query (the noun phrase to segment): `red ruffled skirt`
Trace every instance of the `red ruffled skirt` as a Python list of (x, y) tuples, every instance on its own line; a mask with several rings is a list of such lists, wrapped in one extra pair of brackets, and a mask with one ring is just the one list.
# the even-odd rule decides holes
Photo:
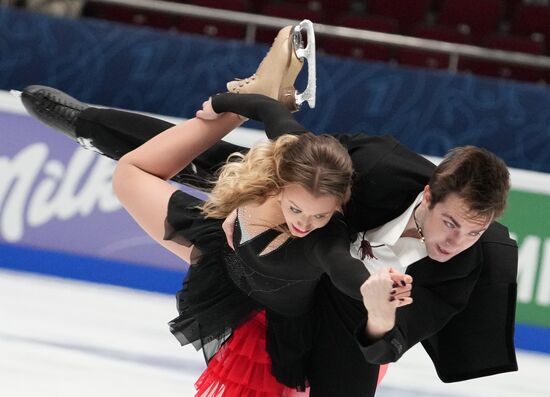
[[(209, 363), (207, 368), (200, 377), (195, 384), (197, 390), (196, 397), (290, 397), (309, 396), (309, 391), (299, 392), (278, 382), (271, 373), (271, 360), (266, 351), (266, 319), (265, 312), (261, 311), (244, 324), (235, 330), (232, 336), (222, 347)], [(388, 365), (381, 365), (377, 383), (380, 384), (385, 375)]]
[(389, 365), (390, 364), (382, 364), (384, 365), (380, 365), (379, 370), (377, 385), (380, 385), (387, 372)]
[(200, 377), (195, 384), (197, 390), (196, 397), (266, 397), (307, 395), (303, 393), (297, 393), (296, 390), (279, 383), (271, 373), (271, 360), (266, 350), (266, 318), (265, 311), (261, 311), (235, 330), (232, 336), (220, 349), (210, 361), (207, 368)]

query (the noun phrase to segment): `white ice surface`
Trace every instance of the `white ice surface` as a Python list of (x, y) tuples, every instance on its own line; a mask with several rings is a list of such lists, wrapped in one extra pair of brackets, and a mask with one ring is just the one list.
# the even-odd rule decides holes
[[(202, 355), (191, 347), (182, 348), (168, 330), (166, 322), (176, 316), (175, 299), (170, 296), (128, 289), (9, 271), (0, 270), (0, 397), (98, 397), (146, 397), (185, 397), (193, 395), (193, 382), (204, 367)], [(429, 360), (422, 349), (411, 349), (399, 363), (392, 365), (377, 395), (383, 397), (452, 397), (466, 396), (475, 397), (550, 396), (546, 381), (550, 373), (550, 355), (519, 352), (521, 371), (455, 384), (443, 384), (437, 378)]]

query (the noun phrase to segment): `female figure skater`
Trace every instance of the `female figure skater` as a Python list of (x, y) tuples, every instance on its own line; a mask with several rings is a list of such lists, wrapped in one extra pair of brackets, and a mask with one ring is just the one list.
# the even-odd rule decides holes
[[(306, 131), (289, 113), (288, 86), (292, 85), (300, 66), (288, 45), (289, 29), (284, 28), (253, 79), (244, 80), (242, 90), (262, 92), (274, 98), (282, 99), (286, 106), (268, 97), (248, 94), (221, 94), (206, 102), (196, 118), (169, 129), (121, 158), (113, 179), (115, 190), (124, 206), (136, 220), (154, 239), (192, 265), (183, 288), (178, 295), (179, 316), (170, 323), (172, 331), (182, 344), (193, 343), (195, 347), (202, 348), (209, 366), (197, 383), (198, 396), (271, 396), (288, 395), (293, 390), (304, 390), (307, 384), (308, 358), (314, 314), (310, 310), (314, 290), (322, 274), (326, 273), (341, 291), (355, 299), (362, 299), (359, 287), (369, 275), (362, 262), (351, 258), (346, 227), (338, 210), (349, 196), (352, 172), (349, 154), (333, 137), (307, 135), (281, 137), (273, 142), (260, 145), (225, 166), (208, 200), (203, 203), (180, 191), (165, 181), (194, 162), (196, 157), (241, 123), (243, 119), (229, 112), (264, 121), (268, 134), (299, 133)], [(410, 275), (406, 286), (396, 285), (404, 276), (387, 271), (370, 278), (373, 293), (369, 304), (390, 311), (410, 303)], [(233, 250), (228, 247), (222, 228), (222, 219), (236, 209), (238, 215), (234, 229)], [(23, 102), (32, 95), (65, 95), (53, 89), (36, 87), (23, 92)], [(58, 110), (42, 106), (26, 107), (30, 112), (42, 120)], [(65, 119), (56, 117), (52, 126), (67, 133)], [(118, 160), (120, 152), (105, 153)], [(143, 130), (147, 124), (145, 117), (138, 130)], [(376, 339), (376, 324), (371, 324)]]
[[(166, 181), (224, 135), (241, 120), (233, 113), (220, 114), (229, 109), (239, 109), (241, 114), (263, 120), (273, 129), (285, 128), (287, 132), (304, 132), (297, 122), (279, 118), (278, 114), (289, 111), (278, 102), (262, 95), (226, 93), (213, 97), (194, 118), (167, 130), (121, 158), (113, 176), (114, 189), (124, 207), (147, 233), (166, 248), (191, 264), (184, 286), (178, 294), (179, 316), (170, 322), (171, 330), (183, 345), (189, 343), (202, 348), (209, 365), (196, 384), (199, 396), (285, 396), (293, 389), (304, 390), (307, 384), (306, 363), (311, 341), (311, 305), (315, 288), (322, 274), (327, 273), (341, 292), (361, 300), (360, 286), (370, 276), (362, 262), (351, 257), (345, 224), (340, 209), (349, 196), (353, 169), (347, 150), (331, 136), (307, 134), (283, 135), (276, 140), (254, 146), (245, 156), (237, 155), (224, 166), (207, 200), (203, 202), (179, 190)], [(377, 298), (393, 308), (411, 303), (404, 288), (396, 299), (391, 296), (393, 280), (389, 271), (380, 278), (381, 292)], [(237, 214), (232, 249), (227, 245), (221, 222), (236, 208)]]

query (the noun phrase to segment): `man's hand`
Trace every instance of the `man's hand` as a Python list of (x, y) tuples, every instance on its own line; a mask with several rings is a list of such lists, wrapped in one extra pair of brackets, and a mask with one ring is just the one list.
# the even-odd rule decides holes
[(378, 339), (382, 337), (395, 326), (395, 314), (397, 308), (412, 303), (412, 299), (410, 295), (412, 284), (407, 284), (405, 280), (413, 281), (410, 276), (403, 274), (392, 269), (384, 269), (370, 276), (361, 287), (361, 293), (363, 297), (363, 302), (369, 314), (366, 330), (368, 336), (372, 339)]
[(222, 224), (222, 228), (226, 236), (227, 241), (229, 246), (234, 250), (235, 249), (233, 243), (233, 232), (235, 223), (237, 216), (237, 210), (235, 209), (228, 215)]
[(207, 101), (203, 102), (202, 109), (197, 111), (196, 113), (196, 117), (205, 120), (214, 120), (220, 117), (221, 114), (217, 113), (213, 110), (211, 98), (210, 97)]

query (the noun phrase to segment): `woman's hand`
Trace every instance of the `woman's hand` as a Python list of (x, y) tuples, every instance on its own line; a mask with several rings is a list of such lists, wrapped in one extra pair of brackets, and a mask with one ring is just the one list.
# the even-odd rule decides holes
[(410, 275), (402, 273), (390, 267), (389, 271), (390, 277), (393, 282), (392, 289), (389, 294), (401, 303), (401, 306), (412, 303), (412, 298), (410, 298), (412, 287), (413, 278)]
[(214, 120), (220, 117), (222, 115), (219, 113), (217, 113), (213, 110), (211, 98), (207, 99), (209, 100), (203, 102), (202, 109), (197, 111), (196, 113), (196, 117), (205, 120)]

